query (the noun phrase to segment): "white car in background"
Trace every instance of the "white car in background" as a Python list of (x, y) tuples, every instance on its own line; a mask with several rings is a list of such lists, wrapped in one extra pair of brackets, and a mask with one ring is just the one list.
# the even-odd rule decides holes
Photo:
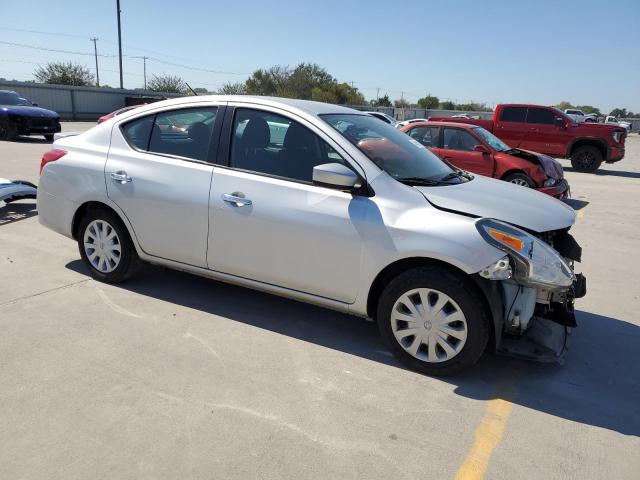
[(397, 124), (397, 128), (398, 128), (414, 123), (424, 122), (428, 122), (429, 121), (428, 119), (420, 118), (416, 118), (412, 119), (406, 120), (400, 122)]
[(599, 120), (596, 114), (586, 114), (582, 111), (578, 109), (564, 109), (564, 113), (568, 115), (575, 121), (578, 123), (588, 122), (591, 123), (595, 123)]
[(620, 121), (614, 116), (608, 115), (605, 119), (604, 123), (607, 124), (617, 125), (624, 128), (629, 132), (631, 129), (631, 123), (629, 122), (624, 121)]
[(393, 117), (383, 112), (373, 111), (366, 111), (368, 112), (364, 112), (381, 120), (395, 127), (397, 126), (399, 122)]
[[(95, 280), (118, 283), (134, 273), (139, 262), (154, 263), (375, 320), (391, 351), (408, 367), (429, 374), (452, 374), (474, 365), (489, 346), (501, 352), (543, 361), (556, 361), (565, 355), (567, 328), (575, 325), (573, 301), (585, 294), (584, 276), (573, 272), (573, 261), (580, 261), (581, 250), (568, 231), (575, 221), (575, 211), (564, 203), (530, 189), (454, 169), (408, 135), (363, 112), (320, 102), (248, 96), (202, 96), (173, 99), (141, 107), (106, 121), (84, 133), (60, 139), (42, 158), (37, 207), (41, 224), (76, 241), (86, 269)], [(184, 131), (170, 133), (159, 128), (158, 121), (168, 115), (180, 115)]]

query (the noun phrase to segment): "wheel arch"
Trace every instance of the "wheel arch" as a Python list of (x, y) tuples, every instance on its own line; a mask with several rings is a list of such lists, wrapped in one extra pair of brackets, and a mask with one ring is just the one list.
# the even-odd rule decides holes
[(502, 298), (497, 282), (487, 280), (476, 274), (470, 275), (459, 268), (447, 262), (427, 257), (410, 257), (397, 260), (388, 265), (379, 272), (372, 283), (368, 293), (366, 309), (368, 317), (375, 319), (378, 302), (381, 294), (385, 287), (391, 280), (407, 270), (418, 267), (435, 268), (444, 268), (455, 274), (471, 279), (483, 301), (483, 307), (490, 320), (490, 347), (495, 349), (499, 345), (503, 319), (502, 308)]
[(602, 159), (605, 160), (607, 159), (608, 147), (604, 140), (599, 138), (591, 137), (580, 137), (573, 140), (569, 145), (567, 156), (569, 159), (577, 149), (584, 146), (592, 146), (598, 148), (602, 154)]

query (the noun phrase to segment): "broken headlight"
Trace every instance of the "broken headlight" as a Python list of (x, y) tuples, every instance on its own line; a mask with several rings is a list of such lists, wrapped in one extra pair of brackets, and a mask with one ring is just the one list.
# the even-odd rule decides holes
[(544, 187), (548, 187), (552, 186), (556, 184), (557, 180), (553, 178), (548, 178), (548, 179), (544, 181), (543, 185)]
[(482, 237), (490, 244), (508, 254), (514, 265), (513, 279), (523, 285), (541, 287), (553, 290), (559, 287), (567, 287), (571, 286), (575, 278), (571, 269), (556, 251), (546, 243), (520, 229), (499, 221), (491, 219), (481, 219), (476, 222), (476, 226)]

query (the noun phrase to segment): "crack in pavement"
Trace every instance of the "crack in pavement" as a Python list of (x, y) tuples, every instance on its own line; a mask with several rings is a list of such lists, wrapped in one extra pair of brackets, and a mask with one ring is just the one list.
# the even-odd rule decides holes
[(57, 287), (39, 292), (34, 293), (26, 296), (13, 299), (0, 303), (0, 307), (3, 306), (19, 302), (20, 301), (35, 297), (46, 294), (52, 292), (64, 289), (83, 283), (91, 281), (93, 279), (89, 278), (87, 279), (79, 280), (79, 281)]

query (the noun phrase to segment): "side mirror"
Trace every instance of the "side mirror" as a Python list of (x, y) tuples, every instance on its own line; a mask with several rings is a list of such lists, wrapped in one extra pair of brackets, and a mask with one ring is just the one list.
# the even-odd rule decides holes
[(33, 102), (32, 101), (32, 105), (37, 107), (39, 105), (37, 103)]
[(564, 118), (556, 117), (554, 121), (555, 126), (562, 129), (566, 128), (565, 120), (563, 119)]
[(353, 190), (360, 178), (350, 169), (339, 163), (329, 163), (316, 166), (313, 169), (312, 179), (314, 184), (321, 186), (343, 190)]
[(478, 152), (485, 154), (490, 154), (490, 152), (488, 148), (484, 145), (480, 144), (478, 144), (473, 147), (473, 151)]

